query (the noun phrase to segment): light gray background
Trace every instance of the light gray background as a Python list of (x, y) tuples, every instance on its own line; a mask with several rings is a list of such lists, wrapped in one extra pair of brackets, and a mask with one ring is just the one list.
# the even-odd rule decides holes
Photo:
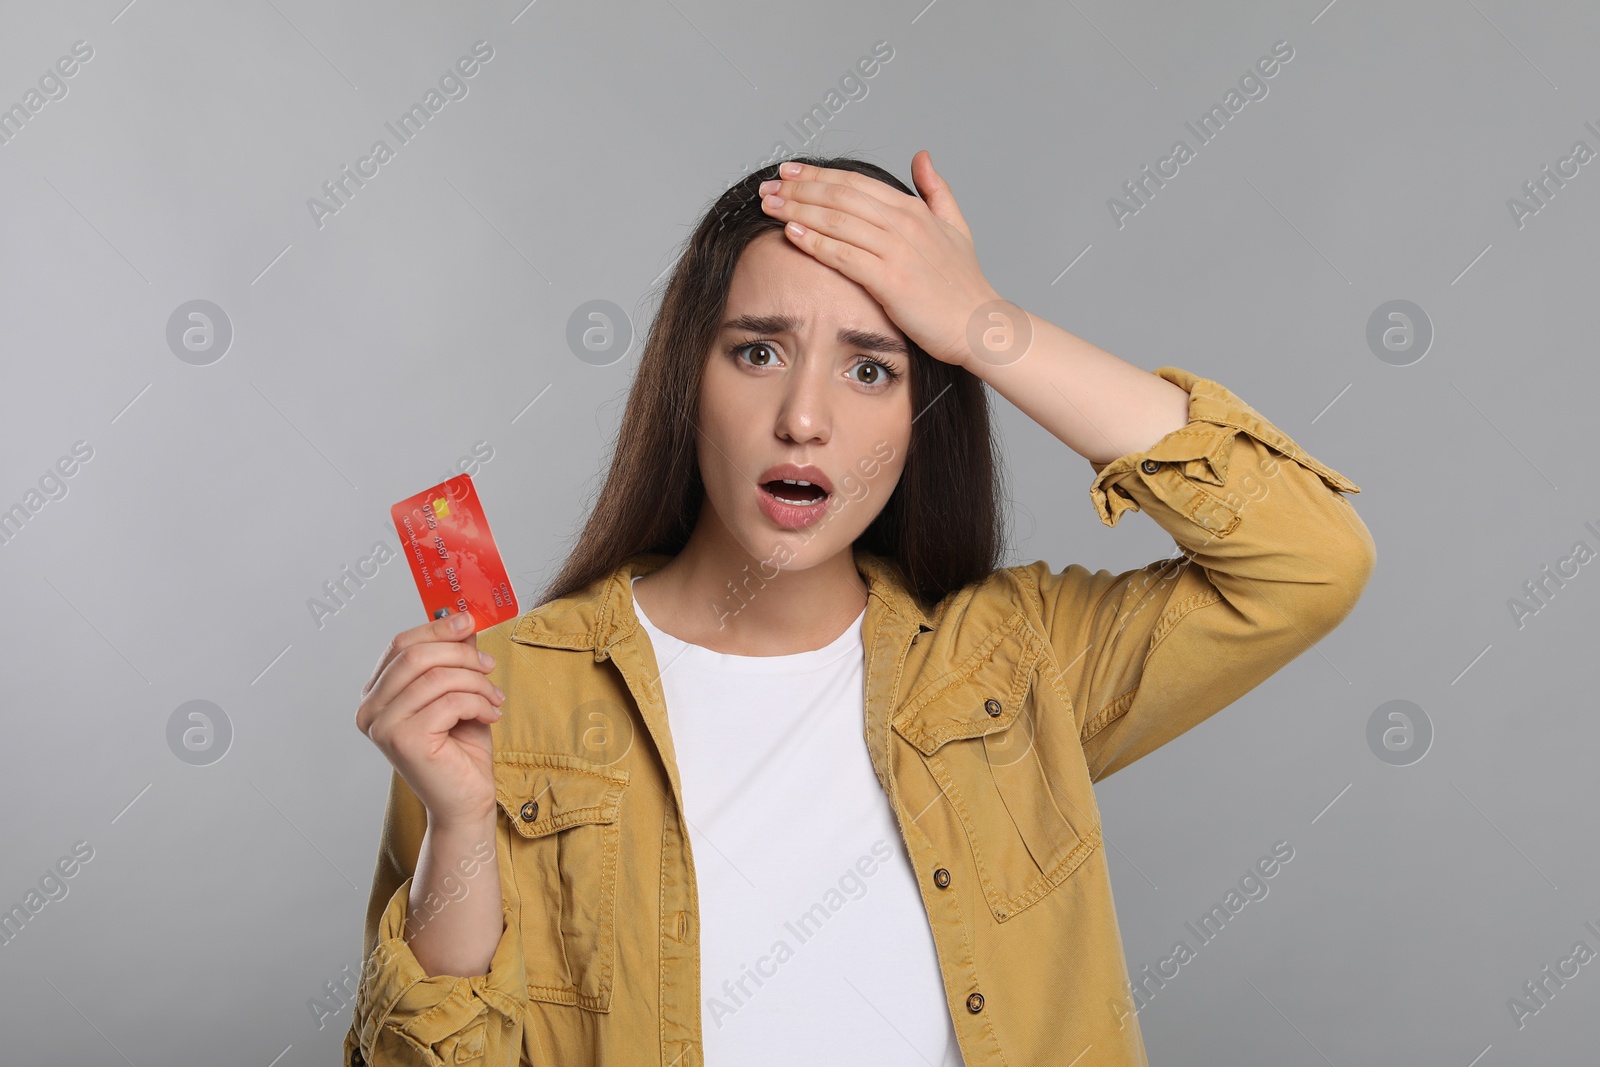
[[(0, 955), (0, 1021), (8, 1063), (297, 1065), (335, 1063), (348, 1009), (319, 1031), (308, 1003), (358, 958), (389, 765), (352, 724), (360, 688), (390, 635), (423, 619), (405, 563), (397, 558), (319, 629), (307, 601), (385, 537), (388, 505), (446, 477), (480, 439), (495, 451), (475, 476), (525, 606), (562, 559), (600, 477), (638, 351), (598, 368), (569, 350), (566, 321), (584, 301), (612, 299), (644, 330), (658, 279), (700, 210), (782, 140), (795, 151), (860, 152), (909, 180), (911, 154), (928, 147), (970, 220), (986, 274), (1006, 297), (1145, 368), (1172, 363), (1223, 382), (1364, 491), (1351, 499), (1376, 536), (1379, 567), (1358, 609), (1339, 629), (1229, 710), (1099, 787), (1129, 968), (1152, 964), (1279, 839), (1295, 858), (1140, 1014), (1153, 1064), (1563, 1064), (1594, 1056), (1600, 962), (1590, 963), (1519, 1030), (1506, 1002), (1600, 924), (1594, 688), (1600, 565), (1589, 564), (1520, 629), (1506, 603), (1581, 541), (1600, 549), (1600, 488), (1590, 430), (1597, 386), (1593, 322), (1600, 163), (1589, 164), (1519, 229), (1506, 201), (1600, 125), (1599, 14), (1578, 2), (1106, 3), (732, 3), (707, 0), (426, 4), (116, 0), (27, 5), (11, 0), (0, 25), (0, 105), (11, 106), (79, 39), (95, 54), (0, 152), (0, 337), (5, 359), (0, 508), (16, 504), (78, 439), (95, 454), (0, 552), (6, 597), (0, 906), (11, 908), (80, 839), (96, 854)], [(1106, 530), (1091, 510), (1088, 464), (997, 396), (1014, 490), (1011, 559), (1126, 569), (1172, 553), (1172, 540), (1143, 514)], [(319, 230), (306, 202), (376, 139), (480, 38), (495, 50), (468, 88)], [(1283, 39), (1295, 58), (1120, 230), (1106, 204)], [(168, 316), (191, 299), (215, 301), (233, 324), (232, 348), (209, 367), (180, 362), (166, 342)], [(1394, 367), (1367, 345), (1368, 316), (1389, 299), (1415, 301), (1437, 332), (1425, 359)], [(1392, 767), (1368, 747), (1368, 718), (1390, 699), (1414, 700), (1435, 730), (1426, 759)], [(192, 767), (168, 750), (167, 718), (195, 698), (216, 702), (235, 731), (223, 760)], [(882, 39), (895, 54), (809, 146), (787, 129)]]

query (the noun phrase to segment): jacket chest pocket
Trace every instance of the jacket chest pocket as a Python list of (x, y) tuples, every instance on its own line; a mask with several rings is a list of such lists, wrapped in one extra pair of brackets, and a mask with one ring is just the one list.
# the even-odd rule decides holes
[(997, 921), (1006, 921), (1045, 896), (1075, 871), (1100, 842), (1098, 813), (1077, 741), (1070, 705), (1040, 675), (1047, 661), (1042, 641), (1019, 613), (998, 627), (949, 673), (923, 687), (892, 719), (893, 730), (915, 748), (960, 819), (986, 900)]
[(517, 893), (529, 998), (546, 1002), (573, 1005), (603, 1012), (610, 1008), (616, 955), (616, 908), (621, 806), (629, 772), (566, 754), (495, 753), (496, 796), (510, 823), (511, 876)]

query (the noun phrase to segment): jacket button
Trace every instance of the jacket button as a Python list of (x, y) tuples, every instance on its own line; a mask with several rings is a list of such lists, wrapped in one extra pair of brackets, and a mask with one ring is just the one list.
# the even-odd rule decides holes
[(535, 821), (538, 815), (539, 805), (537, 801), (530, 801), (521, 806), (520, 812), (520, 816), (524, 822), (531, 822)]
[(947, 869), (941, 867), (935, 870), (933, 874), (933, 879), (936, 885), (940, 888), (947, 888), (951, 880), (950, 874)]
[(352, 1053), (350, 1063), (350, 1067), (365, 1067), (365, 1063), (364, 1056), (358, 1047)]
[(1146, 459), (1141, 464), (1141, 469), (1148, 474), (1154, 474), (1160, 469), (1160, 463), (1154, 460)]
[(984, 1000), (983, 996), (979, 993), (974, 992), (967, 997), (966, 1004), (969, 1012), (976, 1014), (982, 1010)]
[(992, 698), (985, 700), (984, 709), (990, 717), (998, 717), (1002, 712), (1002, 707), (999, 701)]

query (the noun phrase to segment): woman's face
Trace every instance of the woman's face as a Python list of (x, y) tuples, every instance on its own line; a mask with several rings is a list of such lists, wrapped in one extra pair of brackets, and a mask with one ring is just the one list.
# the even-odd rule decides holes
[[(911, 433), (911, 359), (905, 336), (861, 286), (791, 245), (776, 229), (750, 241), (735, 268), (722, 325), (706, 362), (700, 401), (697, 452), (711, 514), (751, 558), (772, 568), (806, 569), (850, 547), (882, 509), (900, 478)], [(781, 482), (782, 477), (814, 483), (811, 487)], [(816, 468), (814, 472), (780, 469), (785, 465)]]

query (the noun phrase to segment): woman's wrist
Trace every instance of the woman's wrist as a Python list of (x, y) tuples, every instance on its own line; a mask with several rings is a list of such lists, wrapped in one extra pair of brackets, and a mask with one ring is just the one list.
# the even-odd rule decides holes
[(497, 819), (498, 805), (492, 802), (487, 808), (475, 813), (441, 815), (437, 816), (431, 811), (427, 812), (427, 835), (454, 843), (485, 837), (492, 841)]

